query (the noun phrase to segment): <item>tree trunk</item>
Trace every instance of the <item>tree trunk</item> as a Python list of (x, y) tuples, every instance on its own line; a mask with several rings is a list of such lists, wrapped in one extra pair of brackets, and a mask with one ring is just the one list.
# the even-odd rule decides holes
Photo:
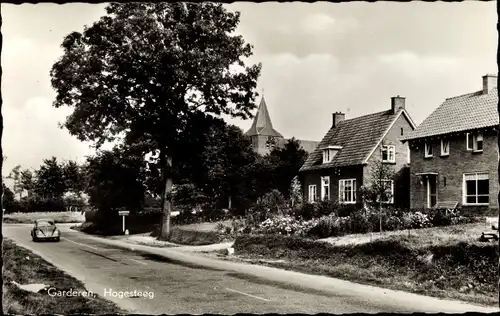
[(380, 201), (379, 206), (379, 230), (382, 234), (382, 204)]
[(172, 186), (173, 185), (171, 172), (172, 170), (172, 157), (164, 154), (162, 150), (162, 158), (163, 180), (165, 184), (162, 195), (162, 213), (163, 213), (160, 233), (159, 240), (168, 240), (170, 236), (170, 219), (172, 204), (171, 198)]
[(232, 201), (231, 194), (228, 198), (228, 210), (231, 210), (232, 206)]

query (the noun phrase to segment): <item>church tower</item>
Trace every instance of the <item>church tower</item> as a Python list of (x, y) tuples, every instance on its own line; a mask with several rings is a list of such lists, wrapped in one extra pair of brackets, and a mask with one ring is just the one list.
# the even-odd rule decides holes
[(265, 154), (269, 153), (271, 149), (279, 143), (283, 141), (283, 136), (273, 128), (269, 113), (267, 107), (264, 97), (262, 97), (261, 101), (256, 114), (254, 118), (253, 123), (249, 130), (244, 134), (250, 137), (255, 151), (260, 154)]

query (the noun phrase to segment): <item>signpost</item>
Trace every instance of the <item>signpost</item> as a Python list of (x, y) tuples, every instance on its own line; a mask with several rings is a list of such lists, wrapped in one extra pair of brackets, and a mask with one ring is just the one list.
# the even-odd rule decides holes
[(122, 216), (122, 230), (125, 234), (126, 233), (125, 226), (125, 217), (129, 215), (130, 212), (128, 210), (118, 211), (119, 216)]

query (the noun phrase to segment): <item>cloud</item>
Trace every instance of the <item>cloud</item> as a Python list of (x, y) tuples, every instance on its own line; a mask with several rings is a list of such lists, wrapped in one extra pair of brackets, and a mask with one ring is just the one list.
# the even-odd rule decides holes
[(327, 15), (319, 13), (309, 15), (304, 18), (299, 25), (305, 32), (312, 32), (312, 33), (325, 31), (331, 28), (335, 25), (335, 19)]

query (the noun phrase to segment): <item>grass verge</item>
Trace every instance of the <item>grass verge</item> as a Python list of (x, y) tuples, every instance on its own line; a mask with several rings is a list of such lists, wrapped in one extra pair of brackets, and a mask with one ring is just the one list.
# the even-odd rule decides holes
[[(313, 274), (327, 275), (351, 281), (442, 298), (456, 299), (484, 305), (498, 305), (497, 283), (498, 279), (498, 243), (483, 243), (473, 240), (462, 240), (458, 237), (448, 236), (436, 227), (434, 233), (442, 236), (441, 241), (435, 240), (429, 231), (424, 235), (392, 235), (365, 243), (337, 245), (294, 237), (263, 235), (249, 235), (239, 236), (234, 243), (235, 254), (242, 258), (267, 265)], [(455, 227), (456, 235), (460, 234), (460, 229)]]
[(84, 285), (79, 281), (56, 268), (28, 250), (17, 245), (10, 240), (4, 239), (3, 247), (4, 257), (4, 269), (3, 273), (4, 283), (3, 289), (4, 293), (3, 299), (4, 313), (20, 315), (55, 314), (67, 315), (76, 313), (95, 314), (110, 314), (123, 313), (124, 311), (120, 309), (113, 303), (97, 295), (94, 297), (86, 296), (64, 297), (50, 296), (47, 292), (43, 293), (34, 293), (20, 289), (10, 282), (14, 281), (20, 284), (47, 284), (59, 290), (68, 290), (85, 291)]
[(21, 224), (31, 224), (37, 219), (48, 219), (48, 218), (52, 219), (57, 223), (80, 223), (85, 221), (84, 215), (79, 212), (34, 212), (32, 213), (13, 213), (4, 215), (4, 223)]

